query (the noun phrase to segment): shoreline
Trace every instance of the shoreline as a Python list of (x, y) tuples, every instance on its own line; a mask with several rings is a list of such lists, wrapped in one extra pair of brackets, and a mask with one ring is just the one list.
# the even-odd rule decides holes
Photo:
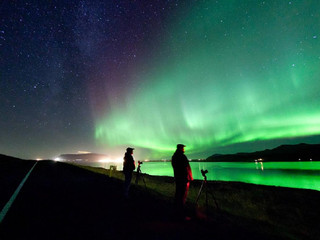
[[(192, 169), (194, 179), (203, 180), (203, 177), (199, 169), (208, 170), (207, 179), (209, 181), (218, 181), (239, 182), (250, 183), (259, 185), (272, 186), (286, 187), (300, 189), (307, 189), (320, 191), (320, 176), (320, 162), (302, 162), (296, 163), (292, 162), (258, 163), (239, 162), (235, 163), (223, 162), (212, 162), (208, 163), (204, 162), (191, 162), (190, 165)], [(173, 177), (172, 167), (170, 162), (147, 162), (142, 165), (142, 172), (145, 173), (156, 176), (169, 176)], [(122, 167), (122, 163), (106, 163), (108, 164), (100, 163), (89, 164), (83, 163), (76, 163), (74, 164), (96, 167), (101, 167), (107, 169), (114, 165), (121, 171)]]

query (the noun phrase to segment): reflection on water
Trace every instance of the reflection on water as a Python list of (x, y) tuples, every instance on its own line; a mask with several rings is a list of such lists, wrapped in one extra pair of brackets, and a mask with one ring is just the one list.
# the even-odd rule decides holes
[[(201, 171), (206, 169), (209, 171), (207, 175), (208, 180), (237, 181), (256, 184), (280, 186), (287, 187), (302, 188), (320, 190), (320, 162), (311, 161), (309, 162), (239, 162), (235, 163), (225, 162), (192, 162), (190, 163), (193, 173), (194, 178), (202, 180), (203, 179)], [(171, 162), (144, 162), (141, 166), (142, 172), (152, 175), (173, 176), (173, 171), (171, 166)], [(90, 163), (89, 166), (101, 167), (109, 169), (111, 165), (116, 165), (118, 170), (122, 170), (122, 163)]]

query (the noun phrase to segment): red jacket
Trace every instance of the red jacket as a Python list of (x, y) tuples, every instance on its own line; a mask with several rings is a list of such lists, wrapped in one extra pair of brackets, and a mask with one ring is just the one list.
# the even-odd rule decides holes
[(180, 150), (176, 150), (172, 157), (172, 164), (174, 172), (175, 181), (179, 181), (186, 182), (191, 181), (193, 180), (191, 168), (189, 162), (189, 161), (184, 153)]

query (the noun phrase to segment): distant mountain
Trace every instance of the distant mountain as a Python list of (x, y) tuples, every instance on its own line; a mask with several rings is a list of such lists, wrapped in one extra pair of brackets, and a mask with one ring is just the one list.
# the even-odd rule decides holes
[(206, 161), (215, 162), (243, 162), (262, 161), (266, 162), (267, 161), (310, 161), (310, 160), (315, 161), (320, 161), (320, 144), (305, 144), (301, 144), (293, 145), (282, 145), (276, 148), (270, 150), (270, 149), (250, 153), (246, 153), (226, 154), (227, 155), (219, 154), (215, 154), (207, 158)]
[(87, 154), (62, 154), (58, 157), (59, 159), (59, 161), (76, 162), (97, 162), (104, 159), (108, 158), (108, 156), (103, 154), (89, 153), (85, 153)]

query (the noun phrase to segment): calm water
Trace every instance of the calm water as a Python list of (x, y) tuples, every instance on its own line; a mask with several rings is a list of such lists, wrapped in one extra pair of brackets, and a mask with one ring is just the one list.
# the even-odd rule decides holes
[[(190, 163), (193, 173), (194, 178), (202, 180), (201, 169), (208, 170), (207, 178), (210, 180), (237, 181), (265, 185), (269, 185), (309, 189), (320, 190), (320, 162), (311, 161), (309, 162), (268, 162), (264, 163), (260, 162), (255, 163), (239, 162), (241, 163), (219, 162), (192, 162)], [(173, 171), (171, 166), (171, 162), (144, 162), (141, 167), (142, 172), (152, 175), (169, 176), (173, 176)], [(109, 169), (111, 165), (116, 165), (118, 170), (122, 170), (122, 163), (91, 163), (90, 166), (103, 167)]]

